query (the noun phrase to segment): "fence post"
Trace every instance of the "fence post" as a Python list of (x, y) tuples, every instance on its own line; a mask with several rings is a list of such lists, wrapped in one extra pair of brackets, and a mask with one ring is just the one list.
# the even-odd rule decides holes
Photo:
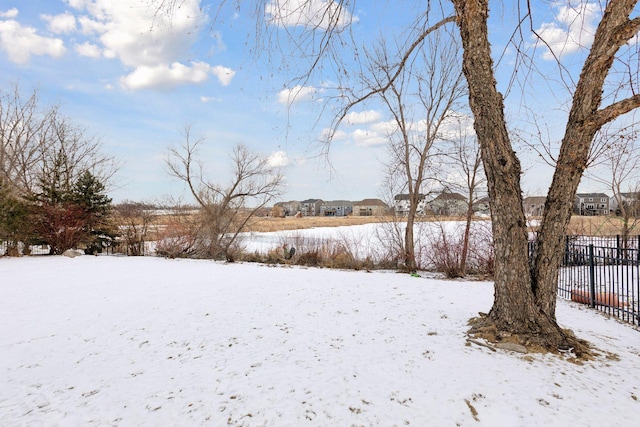
[(590, 243), (589, 248), (589, 282), (590, 304), (590, 308), (595, 308), (595, 274), (594, 251), (594, 245)]

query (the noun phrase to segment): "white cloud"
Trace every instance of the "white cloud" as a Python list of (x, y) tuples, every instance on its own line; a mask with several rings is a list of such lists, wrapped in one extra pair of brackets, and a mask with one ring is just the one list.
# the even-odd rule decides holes
[(227, 67), (218, 65), (211, 68), (211, 73), (217, 77), (220, 83), (224, 86), (228, 86), (235, 75), (235, 71)]
[(83, 56), (94, 58), (99, 58), (102, 53), (100, 47), (96, 45), (89, 42), (84, 43), (75, 45), (75, 49), (77, 53)]
[(354, 16), (337, 2), (330, 0), (273, 0), (265, 5), (265, 13), (267, 21), (272, 24), (283, 27), (290, 26), (302, 26), (323, 29), (334, 27), (342, 29), (353, 23), (358, 22), (358, 18)]
[(278, 102), (282, 104), (292, 104), (295, 102), (308, 101), (312, 100), (314, 96), (319, 91), (314, 87), (297, 85), (292, 88), (285, 89), (281, 90), (278, 94)]
[(72, 32), (76, 30), (76, 21), (75, 16), (68, 12), (57, 15), (41, 15), (42, 19), (48, 22), (49, 30), (56, 34), (61, 34), (68, 33)]
[(439, 132), (439, 137), (449, 139), (458, 139), (464, 137), (470, 137), (475, 135), (475, 131), (473, 126), (474, 122), (472, 117), (458, 112), (450, 111), (440, 127)]
[(12, 62), (23, 64), (29, 61), (31, 55), (48, 55), (52, 57), (60, 57), (67, 51), (61, 39), (45, 37), (38, 35), (35, 28), (21, 25), (16, 21), (12, 20), (0, 21), (0, 48), (5, 51)]
[[(169, 12), (158, 8), (159, 3), (146, 0), (129, 0), (125, 2), (108, 0), (66, 0), (67, 4), (78, 13), (77, 22), (81, 32), (92, 39), (86, 43), (76, 45), (76, 49), (81, 55), (117, 59), (133, 71), (120, 79), (120, 85), (130, 89), (157, 88), (166, 88), (188, 83), (200, 83), (214, 75), (223, 86), (230, 84), (235, 74), (233, 69), (219, 65), (213, 66), (204, 62), (187, 62), (192, 55), (191, 48), (197, 41), (200, 30), (207, 27), (208, 17), (201, 6), (201, 0), (180, 0), (180, 7), (174, 9)], [(218, 33), (215, 37), (218, 48), (223, 49), (224, 45)]]
[(285, 151), (278, 151), (273, 153), (269, 156), (268, 161), (269, 166), (274, 167), (282, 167), (287, 166), (290, 162)]
[(226, 51), (227, 47), (223, 40), (222, 33), (219, 31), (212, 32), (210, 37), (211, 41), (209, 51), (212, 55), (213, 54)]
[(188, 83), (201, 83), (208, 79), (210, 73), (212, 73), (212, 66), (203, 62), (194, 62), (191, 67), (176, 62), (168, 66), (162, 65), (152, 66), (140, 66), (133, 72), (128, 75), (121, 78), (120, 82), (122, 86), (131, 89), (141, 89), (156, 88), (165, 89)]
[(63, 0), (71, 7), (77, 9), (83, 9), (93, 0)]
[(221, 102), (222, 100), (223, 99), (216, 97), (212, 97), (202, 96), (201, 95), (200, 100), (202, 103), (217, 102)]
[(117, 57), (116, 53), (109, 49), (105, 49), (103, 52), (104, 57), (109, 59), (113, 59)]
[[(398, 129), (397, 123), (393, 120), (386, 121), (382, 121), (375, 123), (371, 124), (371, 129), (378, 134), (382, 135), (386, 137), (395, 133)], [(408, 127), (411, 127), (410, 123)]]
[(351, 133), (351, 136), (357, 145), (365, 147), (369, 147), (382, 145), (386, 143), (387, 138), (372, 130), (357, 129)]
[[(321, 133), (321, 138), (325, 139), (332, 136), (334, 140), (350, 141), (361, 147), (375, 147), (387, 143), (388, 137), (397, 127), (393, 120), (387, 121), (379, 121), (371, 123), (371, 118), (374, 116), (379, 119), (382, 116), (375, 112), (375, 114), (366, 114), (357, 113), (351, 118), (360, 121), (360, 124), (366, 124), (370, 123), (367, 127), (363, 128), (358, 128), (350, 132), (347, 132), (341, 129), (336, 131), (331, 135), (331, 129), (325, 128)], [(368, 113), (374, 113), (372, 110)]]
[(87, 11), (88, 15), (79, 19), (83, 33), (98, 33), (101, 42), (106, 50), (112, 51), (123, 64), (132, 67), (150, 66), (151, 67), (183, 60), (189, 55), (190, 49), (197, 39), (198, 29), (206, 23), (207, 15), (200, 9), (200, 0), (184, 0), (180, 2), (180, 7), (173, 10), (171, 14), (160, 12), (147, 0), (130, 0), (126, 2), (115, 2), (111, 0), (96, 0), (92, 2), (74, 2), (76, 7)]
[(345, 123), (352, 124), (363, 124), (375, 122), (380, 120), (382, 116), (380, 113), (374, 110), (367, 110), (369, 111), (357, 112), (352, 112), (346, 115), (345, 119)]
[(86, 16), (80, 16), (77, 20), (80, 25), (81, 31), (84, 34), (100, 34), (105, 32), (108, 30), (109, 24), (105, 22), (101, 22), (90, 18)]
[[(335, 132), (332, 136), (334, 140), (349, 141), (360, 147), (378, 147), (387, 144), (393, 136), (399, 129), (395, 120), (379, 120), (383, 117), (378, 111), (370, 110), (359, 113), (349, 113), (345, 119), (345, 124), (350, 125), (356, 124), (363, 125), (350, 132), (341, 129)], [(463, 135), (473, 135), (473, 118), (454, 111), (450, 111), (439, 129), (440, 138), (446, 137), (457, 138)], [(411, 137), (422, 138), (427, 129), (427, 124), (425, 120), (405, 123)], [(330, 129), (322, 129), (321, 138), (326, 140), (330, 135)]]
[(18, 9), (14, 7), (15, 8), (8, 9), (10, 10), (4, 12), (0, 12), (0, 18), (7, 19), (11, 19), (17, 17), (19, 13)]
[(541, 40), (536, 41), (537, 45), (546, 48), (546, 52), (542, 55), (544, 59), (552, 60), (577, 51), (581, 49), (590, 47), (592, 43), (600, 14), (600, 8), (597, 3), (590, 2), (575, 4), (567, 4), (567, 2), (562, 2), (555, 5), (557, 11), (554, 22), (543, 23), (537, 32)]
[(334, 132), (329, 128), (325, 128), (320, 132), (320, 136), (321, 140), (325, 140), (330, 137), (334, 140), (344, 140), (348, 139), (348, 134), (342, 130), (338, 130)]

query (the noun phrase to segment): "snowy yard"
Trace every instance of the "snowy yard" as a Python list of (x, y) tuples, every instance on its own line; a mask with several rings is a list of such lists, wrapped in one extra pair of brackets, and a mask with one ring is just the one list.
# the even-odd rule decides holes
[(208, 261), (83, 256), (71, 259), (63, 257), (29, 257), (0, 260), (0, 425), (221, 426), (342, 426), (359, 425), (402, 426), (594, 426), (635, 425), (640, 408), (640, 333), (629, 326), (607, 318), (581, 305), (561, 300), (558, 304), (558, 321), (591, 343), (618, 356), (577, 365), (555, 356), (519, 354), (466, 344), (467, 319), (492, 306), (492, 283), (449, 281), (414, 277), (387, 272), (370, 273), (249, 264), (224, 264)]

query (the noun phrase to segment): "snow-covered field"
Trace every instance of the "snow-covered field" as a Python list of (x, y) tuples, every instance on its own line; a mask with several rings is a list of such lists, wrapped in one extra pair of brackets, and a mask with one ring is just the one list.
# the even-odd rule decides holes
[(615, 356), (577, 365), (557, 356), (491, 351), (486, 347), (466, 344), (467, 319), (492, 306), (492, 283), (448, 281), (382, 272), (371, 273), (250, 264), (224, 264), (208, 261), (83, 256), (78, 258), (46, 257), (0, 258), (0, 426), (74, 426), (97, 425), (140, 426), (342, 426), (359, 425), (402, 426), (597, 426), (636, 425), (640, 409), (640, 332), (572, 302), (558, 301), (558, 322)]

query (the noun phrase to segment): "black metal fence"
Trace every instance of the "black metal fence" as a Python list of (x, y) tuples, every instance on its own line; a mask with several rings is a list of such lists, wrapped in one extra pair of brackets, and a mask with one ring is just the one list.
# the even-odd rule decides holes
[(640, 326), (640, 236), (633, 236), (626, 239), (620, 236), (603, 237), (597, 236), (567, 236), (565, 244), (565, 253), (559, 274), (558, 287), (558, 296), (589, 305), (594, 308), (633, 324)]

